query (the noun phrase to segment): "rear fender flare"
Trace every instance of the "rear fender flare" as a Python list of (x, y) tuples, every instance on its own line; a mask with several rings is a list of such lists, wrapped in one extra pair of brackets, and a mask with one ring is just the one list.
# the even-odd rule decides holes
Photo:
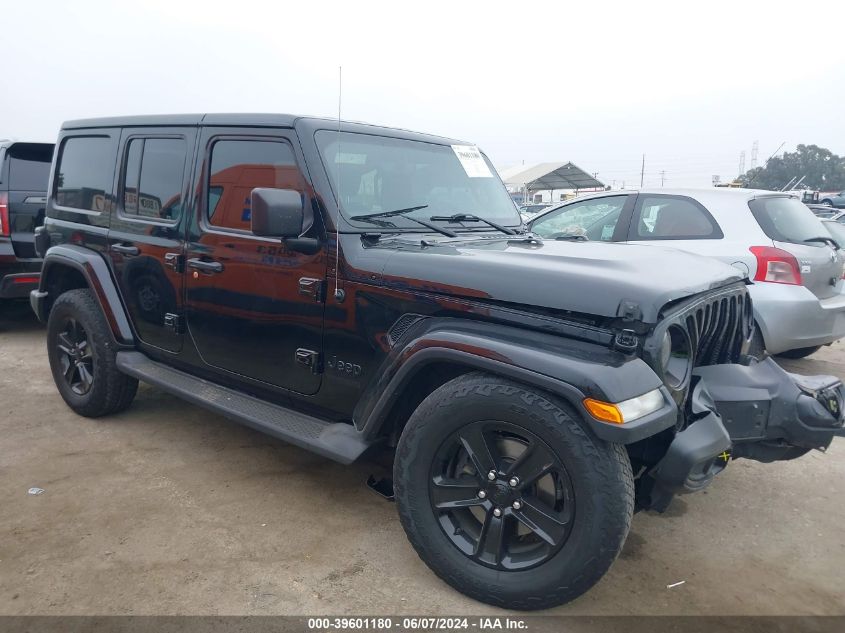
[[(100, 254), (90, 249), (79, 246), (66, 244), (50, 247), (45, 255), (38, 293), (42, 298), (41, 305), (44, 306), (44, 298), (51, 303), (58, 297), (49, 297), (47, 293), (55, 276), (61, 274), (63, 268), (69, 268), (81, 273), (87, 284), (94, 294), (106, 318), (115, 342), (122, 346), (133, 346), (135, 340), (126, 311), (122, 303), (115, 283), (106, 262)], [(43, 307), (35, 310), (40, 320), (46, 320), (48, 310)]]

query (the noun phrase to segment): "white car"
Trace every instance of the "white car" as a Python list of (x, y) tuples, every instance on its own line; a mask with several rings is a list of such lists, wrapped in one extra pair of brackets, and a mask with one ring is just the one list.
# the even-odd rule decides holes
[(532, 220), (529, 225), (534, 233), (546, 239), (583, 239), (669, 246), (702, 255), (714, 257), (741, 270), (749, 279), (757, 330), (751, 347), (753, 353), (768, 352), (794, 358), (801, 358), (845, 336), (845, 296), (842, 277), (845, 257), (819, 219), (796, 197), (787, 193), (741, 189), (661, 189), (610, 191), (578, 198), (551, 208)]

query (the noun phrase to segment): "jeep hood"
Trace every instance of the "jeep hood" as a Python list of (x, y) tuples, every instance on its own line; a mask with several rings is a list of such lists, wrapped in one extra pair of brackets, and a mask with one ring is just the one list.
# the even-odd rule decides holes
[(519, 239), (469, 239), (464, 238), (430, 243), (401, 239), (387, 240), (364, 250), (368, 252), (360, 263), (369, 268), (368, 283), (379, 282), (387, 286), (479, 300), (517, 304), (605, 317), (619, 317), (621, 302), (634, 303), (639, 307), (641, 322), (656, 323), (661, 308), (669, 302), (742, 280), (742, 275), (737, 269), (713, 259), (658, 246), (613, 243), (545, 240), (537, 242)]

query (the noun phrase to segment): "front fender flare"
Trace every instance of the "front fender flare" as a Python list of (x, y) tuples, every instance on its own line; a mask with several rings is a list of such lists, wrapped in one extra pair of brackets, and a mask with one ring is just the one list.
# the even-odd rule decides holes
[[(677, 420), (677, 409), (658, 377), (642, 359), (629, 357), (601, 346), (545, 333), (496, 324), (450, 318), (426, 318), (405, 333), (389, 353), (362, 396), (353, 414), (354, 425), (369, 439), (377, 437), (388, 420), (389, 413), (419, 372), (432, 363), (447, 362), (465, 367), (470, 371), (484, 371), (526, 384), (561, 397), (579, 412), (597, 436), (607, 441), (626, 444), (643, 439), (675, 424)], [(590, 397), (609, 402), (620, 402), (659, 388), (664, 390), (665, 408), (628, 424), (615, 425), (597, 421), (584, 409), (583, 398)]]
[(135, 339), (124, 307), (107, 263), (99, 253), (88, 248), (70, 244), (63, 244), (50, 247), (45, 255), (38, 290), (34, 291), (31, 301), (39, 320), (45, 321), (47, 316), (47, 301), (52, 302), (57, 297), (49, 297), (51, 278), (63, 267), (73, 269), (82, 275), (98, 301), (112, 332), (115, 342), (122, 346), (132, 346)]

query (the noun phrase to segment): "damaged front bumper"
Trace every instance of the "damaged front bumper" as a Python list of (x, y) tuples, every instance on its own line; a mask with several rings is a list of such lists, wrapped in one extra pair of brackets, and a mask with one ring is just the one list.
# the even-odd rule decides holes
[(664, 510), (674, 494), (698, 491), (707, 486), (732, 458), (744, 457), (764, 462), (796, 458), (812, 449), (825, 450), (835, 436), (845, 436), (843, 409), (845, 405), (845, 388), (839, 379), (829, 376), (803, 376), (787, 373), (770, 358), (760, 362), (752, 360), (747, 364), (731, 364), (700, 367), (694, 370), (691, 395), (687, 404), (687, 426), (675, 435), (663, 457), (649, 473), (652, 482), (647, 508)]

